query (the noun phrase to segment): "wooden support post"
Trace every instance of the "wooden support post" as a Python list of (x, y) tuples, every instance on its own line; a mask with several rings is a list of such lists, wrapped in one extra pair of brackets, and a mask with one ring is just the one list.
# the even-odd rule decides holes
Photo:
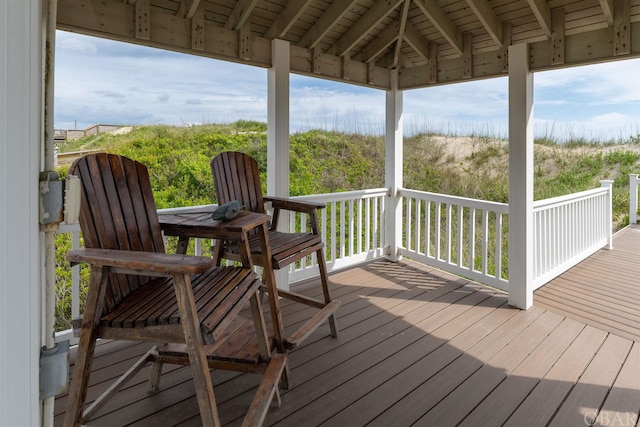
[(554, 9), (552, 12), (552, 35), (551, 39), (552, 49), (552, 53), (551, 64), (557, 65), (558, 64), (565, 64), (565, 14), (564, 9)]
[(473, 77), (473, 51), (472, 47), (473, 41), (473, 34), (469, 32), (463, 34), (463, 78), (466, 79)]
[(321, 74), (321, 50), (319, 47), (315, 47), (311, 49), (312, 59), (312, 72), (316, 74)]
[(348, 54), (341, 56), (342, 68), (342, 78), (346, 80), (350, 80), (351, 66), (351, 59), (349, 54)]
[(205, 29), (204, 2), (198, 3), (198, 5), (191, 20), (191, 47), (193, 50), (204, 51), (205, 45), (204, 47), (205, 39), (204, 35)]
[(631, 11), (630, 0), (614, 0), (614, 25), (613, 29), (614, 33), (614, 56), (625, 55), (631, 53), (631, 19), (630, 15)]
[(140, 0), (135, 3), (135, 38), (145, 40), (150, 40), (151, 36), (150, 33), (151, 25), (150, 0)]
[(239, 45), (238, 54), (240, 59), (249, 60), (252, 58), (253, 54), (252, 50), (251, 41), (250, 25), (246, 24), (238, 30)]
[(502, 32), (503, 36), (502, 59), (502, 71), (508, 74), (509, 68), (509, 54), (508, 56), (509, 47), (512, 43), (512, 25), (509, 23), (504, 23)]
[(436, 42), (432, 42), (428, 45), (430, 46), (429, 52), (430, 58), (428, 66), (429, 66), (429, 74), (428, 83), (437, 83), (438, 79), (438, 46)]

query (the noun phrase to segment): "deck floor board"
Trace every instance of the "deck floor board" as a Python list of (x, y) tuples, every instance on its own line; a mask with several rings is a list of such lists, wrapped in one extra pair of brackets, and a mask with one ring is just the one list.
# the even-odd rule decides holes
[[(290, 426), (403, 426), (418, 425), (508, 426), (584, 425), (585, 416), (604, 424), (606, 420), (637, 421), (640, 410), (640, 313), (632, 308), (640, 306), (640, 291), (636, 271), (639, 265), (640, 228), (631, 228), (615, 236), (613, 251), (602, 250), (536, 292), (533, 307), (527, 312), (511, 308), (504, 293), (411, 261), (390, 262), (379, 260), (331, 274), (333, 295), (343, 301), (338, 314), (340, 336), (332, 339), (323, 325), (289, 356), (294, 387), (282, 391), (282, 406), (269, 409), (265, 425)], [(90, 421), (93, 426), (199, 426), (200, 422), (190, 368), (166, 365), (159, 393), (147, 393), (148, 368), (143, 369)], [(260, 376), (215, 370), (212, 375), (222, 425), (239, 426), (258, 385)], [(88, 400), (92, 400), (152, 345), (104, 341), (98, 344)], [(283, 316), (287, 325), (298, 324), (313, 315), (313, 310), (283, 301)], [(62, 425), (67, 396), (56, 398), (54, 426)]]
[(636, 341), (640, 341), (640, 268), (640, 225), (634, 225), (624, 229), (614, 237), (613, 250), (602, 249), (536, 291), (534, 295), (534, 304), (563, 315), (568, 316), (585, 323)]

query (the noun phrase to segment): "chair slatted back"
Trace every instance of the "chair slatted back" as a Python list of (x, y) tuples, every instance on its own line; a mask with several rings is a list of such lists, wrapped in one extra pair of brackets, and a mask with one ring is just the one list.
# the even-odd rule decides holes
[[(80, 177), (83, 201), (80, 213), (79, 220), (85, 247), (92, 248), (155, 252), (165, 253), (165, 250), (147, 168), (139, 162), (114, 154), (99, 153), (88, 155), (76, 160), (71, 166), (69, 173)], [(121, 300), (152, 278), (138, 276), (110, 274), (105, 299), (106, 305), (105, 309), (109, 311), (119, 304)]]
[(243, 209), (259, 213), (265, 213), (258, 165), (256, 160), (244, 153), (238, 152), (222, 152), (211, 160), (211, 169), (213, 174), (216, 193), (219, 205), (235, 200), (239, 201), (243, 205)]

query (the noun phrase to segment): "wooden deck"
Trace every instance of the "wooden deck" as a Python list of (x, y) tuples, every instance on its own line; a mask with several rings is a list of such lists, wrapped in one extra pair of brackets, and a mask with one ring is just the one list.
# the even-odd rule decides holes
[[(271, 409), (265, 424), (283, 426), (459, 426), (583, 426), (595, 420), (601, 425), (636, 426), (640, 409), (640, 343), (638, 327), (623, 320), (638, 302), (631, 299), (638, 276), (638, 228), (616, 236), (614, 251), (595, 255), (596, 267), (580, 279), (569, 279), (571, 270), (548, 286), (568, 286), (569, 281), (581, 286), (572, 299), (585, 306), (590, 299), (582, 284), (597, 273), (603, 282), (623, 282), (617, 275), (628, 278), (624, 293), (598, 291), (608, 307), (615, 307), (614, 297), (621, 310), (607, 310), (607, 322), (597, 320), (593, 306), (577, 313), (568, 302), (563, 306), (542, 299), (552, 291), (537, 292), (534, 307), (526, 312), (508, 307), (505, 294), (410, 261), (395, 263), (376, 261), (331, 275), (334, 295), (344, 303), (339, 312), (340, 337), (328, 337), (328, 327), (322, 327), (289, 357), (295, 386), (282, 394), (282, 406)], [(193, 385), (188, 367), (166, 367), (159, 392), (150, 396), (146, 391), (147, 368), (98, 413), (90, 425), (103, 426), (195, 426), (200, 424)], [(256, 376), (217, 371), (213, 375), (220, 414), (224, 425), (239, 425), (257, 385)], [(106, 342), (99, 346), (88, 399), (109, 385), (108, 380), (125, 371), (150, 345)], [(310, 311), (287, 303), (283, 308), (285, 324), (295, 324), (312, 315)], [(66, 397), (57, 398), (55, 425), (61, 425)], [(613, 328), (615, 312), (624, 328)], [(626, 262), (612, 265), (619, 255)], [(589, 260), (575, 270), (587, 269)], [(599, 260), (600, 256), (610, 257), (605, 263)]]
[(603, 249), (549, 283), (535, 293), (534, 302), (537, 306), (565, 315), (590, 325), (632, 340), (640, 341), (640, 225), (633, 225), (624, 229), (615, 236), (612, 250)]

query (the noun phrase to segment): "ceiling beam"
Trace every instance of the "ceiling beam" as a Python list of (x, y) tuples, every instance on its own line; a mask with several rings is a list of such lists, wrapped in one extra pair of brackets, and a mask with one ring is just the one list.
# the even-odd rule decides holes
[(278, 15), (270, 27), (264, 35), (264, 37), (269, 39), (276, 38), (282, 38), (296, 22), (300, 16), (313, 0), (289, 0), (283, 9)]
[(236, 31), (243, 27), (253, 10), (258, 2), (258, 0), (238, 0), (226, 23), (225, 22), (224, 28), (234, 30)]
[(431, 0), (414, 0), (416, 4), (442, 35), (461, 56), (463, 53), (463, 38), (461, 33), (449, 18), (447, 17), (445, 12), (439, 7), (435, 1)]
[[(192, 19), (198, 10), (200, 5), (205, 3), (201, 3), (201, 0), (193, 0), (189, 9), (188, 10), (187, 14), (185, 17), (188, 19)], [(203, 14), (204, 8), (204, 7), (201, 8)]]
[[(58, 3), (57, 29), (129, 43), (134, 43), (156, 48), (268, 68), (272, 66), (271, 49), (271, 41), (262, 37), (246, 37), (247, 47), (241, 48), (241, 31), (229, 30), (205, 21), (203, 32), (203, 50), (197, 50), (192, 47), (190, 20), (158, 11), (150, 8), (150, 40), (136, 39), (134, 6), (114, 0), (63, 0)], [(388, 70), (371, 63), (367, 64), (353, 60), (347, 61), (347, 71), (343, 71), (343, 58), (323, 53), (315, 54), (315, 63), (312, 69), (312, 51), (291, 45), (291, 73), (313, 76), (339, 81), (343, 81), (345, 73), (351, 83), (386, 90), (390, 89), (390, 75)]]
[(392, 68), (396, 68), (398, 62), (404, 35), (407, 23), (408, 12), (410, 5), (410, 0), (405, 0), (402, 10), (400, 18), (400, 26), (398, 32), (398, 36), (396, 40), (396, 45), (393, 52), (393, 61)]
[(183, 0), (176, 14), (176, 16), (183, 18), (192, 19), (201, 3), (201, 0)]
[[(390, 51), (382, 56), (376, 62), (377, 65), (384, 68), (391, 69), (394, 67), (393, 63), (394, 59), (394, 52)], [(397, 68), (411, 68), (414, 64), (400, 51), (398, 58), (397, 64), (395, 66)]]
[[(242, 27), (246, 37), (239, 31), (233, 31), (205, 21), (202, 35), (203, 45), (194, 46), (190, 25), (192, 21), (150, 7), (148, 40), (137, 38), (135, 6), (119, 0), (58, 0), (57, 29), (114, 40), (196, 55), (263, 67), (271, 67), (271, 41), (261, 37), (249, 37), (248, 24)], [(640, 58), (640, 22), (630, 15), (631, 8), (629, 0), (616, 0), (614, 4), (617, 24), (610, 26), (564, 36), (565, 53), (564, 64), (554, 52), (553, 40), (549, 39), (529, 43), (529, 63), (532, 72), (625, 59)], [(400, 67), (400, 89), (411, 89), (460, 81), (504, 76), (508, 69), (508, 54), (506, 46), (512, 45), (510, 23), (503, 24), (503, 48), (485, 51), (471, 52), (471, 58), (467, 57), (466, 69), (471, 69), (471, 76), (464, 73), (463, 57), (438, 58), (435, 42), (430, 43), (429, 54), (430, 62), (424, 65)], [(381, 59), (367, 64), (344, 56), (336, 56), (291, 45), (291, 71), (298, 74), (313, 75), (331, 80), (344, 81), (385, 90), (389, 88), (390, 80), (388, 69), (380, 67)], [(412, 26), (407, 22), (403, 39), (414, 46), (418, 44), (412, 36)], [(559, 36), (563, 31), (556, 18), (554, 29)], [(383, 59), (392, 63), (391, 50)], [(143, 10), (144, 0), (137, 0), (139, 10)], [(417, 37), (421, 42), (428, 43), (424, 38)], [(403, 64), (402, 54), (397, 64)], [(427, 53), (424, 47), (420, 50), (423, 55)]]
[(342, 56), (348, 52), (361, 40), (367, 35), (369, 31), (390, 14), (404, 0), (386, 0), (375, 2), (373, 6), (353, 24), (349, 30), (343, 34), (327, 52), (338, 56)]
[(329, 7), (317, 20), (313, 25), (300, 40), (297, 44), (298, 46), (310, 49), (316, 46), (328, 32), (332, 29), (336, 22), (340, 20), (356, 1), (356, 0), (343, 0), (339, 1), (334, 1)]
[(489, 35), (499, 48), (502, 48), (502, 24), (489, 4), (487, 0), (466, 0), (469, 6), (478, 18)]
[(428, 61), (430, 60), (430, 49), (429, 45), (411, 23), (407, 22), (404, 34), (404, 41), (408, 43), (418, 54)]
[(382, 54), (392, 43), (398, 39), (399, 31), (399, 23), (395, 21), (389, 25), (368, 44), (365, 51), (353, 57), (356, 60), (367, 63), (373, 61), (378, 56)]
[(613, 26), (614, 22), (614, 0), (599, 0), (600, 5), (608, 26)]
[(552, 32), (552, 26), (551, 11), (546, 1), (547, 0), (526, 0), (532, 10), (542, 30), (547, 37), (547, 38), (551, 38)]

